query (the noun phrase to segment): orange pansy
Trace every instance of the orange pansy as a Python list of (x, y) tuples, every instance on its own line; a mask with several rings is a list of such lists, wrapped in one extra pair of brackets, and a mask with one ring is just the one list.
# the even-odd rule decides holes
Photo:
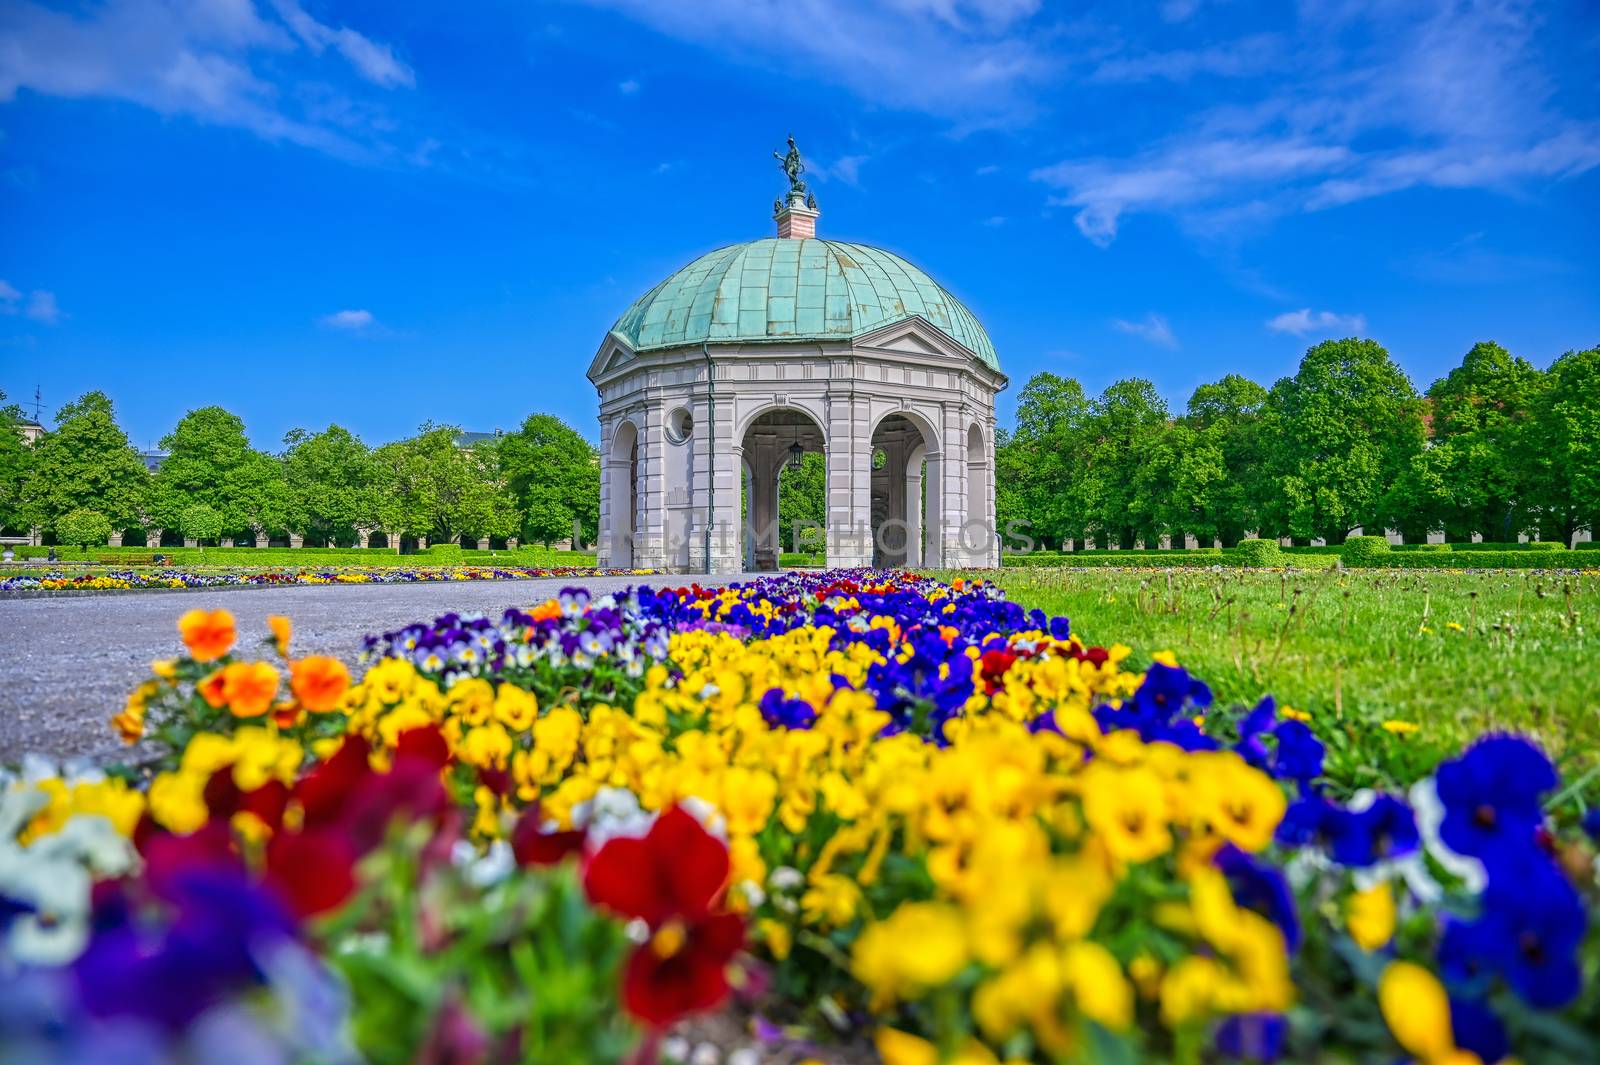
[(207, 611), (192, 608), (181, 616), (178, 622), (180, 634), (193, 659), (201, 662), (212, 661), (225, 655), (232, 647), (236, 640), (237, 634), (234, 616), (226, 609)]
[(350, 674), (343, 662), (330, 656), (312, 655), (293, 663), (290, 683), (292, 691), (304, 709), (314, 712), (327, 712), (337, 709), (350, 683)]
[(270, 615), (267, 620), (275, 641), (278, 653), (287, 659), (292, 630), (292, 623), (290, 618), (280, 615)]
[(255, 717), (263, 715), (270, 709), (279, 687), (279, 671), (266, 662), (249, 663), (232, 663), (223, 670), (223, 691), (231, 712), (238, 717)]

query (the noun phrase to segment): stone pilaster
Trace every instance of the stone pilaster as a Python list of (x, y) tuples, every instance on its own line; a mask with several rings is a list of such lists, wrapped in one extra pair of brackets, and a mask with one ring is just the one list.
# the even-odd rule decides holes
[(291, 532), (289, 535), (289, 546), (294, 549), (299, 549), (304, 547), (304, 538), (303, 534)]

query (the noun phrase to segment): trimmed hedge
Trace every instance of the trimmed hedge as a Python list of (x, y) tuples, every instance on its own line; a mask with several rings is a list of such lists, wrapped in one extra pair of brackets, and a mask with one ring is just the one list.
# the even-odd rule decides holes
[(1537, 551), (1509, 551), (1483, 551), (1472, 553), (1429, 553), (1421, 552), (1380, 554), (1363, 563), (1346, 563), (1369, 568), (1404, 569), (1446, 568), (1465, 569), (1492, 569), (1496, 568), (1547, 569), (1600, 568), (1600, 557), (1584, 557), (1567, 550)]
[[(434, 545), (423, 551), (401, 555), (391, 549), (287, 548), (92, 548), (88, 550), (56, 548), (59, 559), (66, 562), (91, 562), (109, 566), (149, 565), (157, 553), (167, 559), (169, 564), (187, 566), (316, 568), (345, 566), (362, 567), (496, 566), (595, 566), (597, 556), (587, 552), (547, 550), (535, 547), (520, 547), (515, 551), (488, 551), (466, 550), (457, 545)], [(49, 547), (17, 547), (20, 558), (47, 558)]]
[(1283, 551), (1276, 540), (1254, 538), (1241, 540), (1239, 544), (1230, 554), (1234, 564), (1244, 566), (1272, 566), (1281, 564)]
[(824, 556), (820, 554), (785, 552), (780, 554), (779, 563), (781, 567), (803, 567), (812, 568), (826, 566)]
[(1012, 554), (1003, 555), (1002, 565), (1008, 568), (1206, 568), (1215, 566), (1236, 564), (1225, 553), (1205, 554), (1197, 552), (1185, 554), (1173, 551), (1148, 551), (1128, 550), (1093, 554), (1085, 552)]
[(1574, 550), (1600, 550), (1600, 540), (1578, 542), (1574, 547)]
[(1377, 559), (1391, 555), (1391, 546), (1384, 536), (1363, 535), (1346, 537), (1340, 556), (1346, 566), (1360, 566), (1374, 564)]

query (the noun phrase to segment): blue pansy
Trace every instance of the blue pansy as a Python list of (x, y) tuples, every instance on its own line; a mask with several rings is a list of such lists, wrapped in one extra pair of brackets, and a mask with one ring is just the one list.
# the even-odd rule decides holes
[(1531, 847), (1535, 831), (1544, 818), (1539, 796), (1555, 787), (1559, 780), (1548, 758), (1534, 744), (1515, 736), (1492, 736), (1474, 743), (1462, 756), (1441, 764), (1436, 774), (1437, 794), (1446, 811), (1439, 833), (1444, 843), (1455, 853), (1477, 857), (1489, 864), (1503, 857), (1513, 860)]
[(1337, 809), (1331, 820), (1329, 846), (1334, 860), (1345, 866), (1362, 867), (1415, 852), (1421, 842), (1413, 812), (1404, 802), (1390, 795), (1379, 795), (1364, 810)]
[(1302, 931), (1293, 895), (1282, 872), (1271, 865), (1258, 861), (1232, 844), (1225, 844), (1214, 857), (1214, 863), (1227, 879), (1237, 904), (1267, 917), (1282, 931), (1288, 952), (1295, 953), (1301, 943)]
[(1274, 1062), (1282, 1055), (1287, 1028), (1285, 1016), (1275, 1013), (1251, 1013), (1231, 1015), (1218, 1026), (1215, 1036), (1216, 1048), (1224, 1058), (1261, 1063)]

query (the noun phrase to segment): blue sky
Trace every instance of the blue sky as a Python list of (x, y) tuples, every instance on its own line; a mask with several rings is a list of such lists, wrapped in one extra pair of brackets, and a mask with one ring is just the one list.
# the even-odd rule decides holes
[(706, 249), (771, 233), (770, 204), (784, 185), (770, 154), (791, 131), (808, 156), (824, 235), (882, 245), (918, 263), (969, 304), (989, 328), (1012, 382), (1001, 419), (1032, 372), (1076, 375), (1093, 391), (1122, 376), (1147, 375), (1176, 408), (1197, 384), (1237, 370), (1270, 384), (1321, 337), (1359, 333), (1383, 342), (1422, 389), (1480, 339), (1495, 339), (1540, 365), (1600, 337), (1600, 17), (1592, 3), (1259, 2), (1208, 0), (1068, 5), (1031, 0), (638, 0), (410, 5), (272, 0), (130, 0), (50, 6), (0, 3), (0, 384), (15, 401), (42, 387), (47, 411), (91, 387), (110, 392), (136, 443), (153, 443), (189, 408), (217, 402), (243, 415), (258, 446), (275, 448), (288, 428), (341, 422), (375, 443), (405, 435), (427, 418), (477, 429), (514, 426), (531, 410), (556, 412), (593, 435), (594, 395), (582, 374), (606, 329), (639, 292)]

